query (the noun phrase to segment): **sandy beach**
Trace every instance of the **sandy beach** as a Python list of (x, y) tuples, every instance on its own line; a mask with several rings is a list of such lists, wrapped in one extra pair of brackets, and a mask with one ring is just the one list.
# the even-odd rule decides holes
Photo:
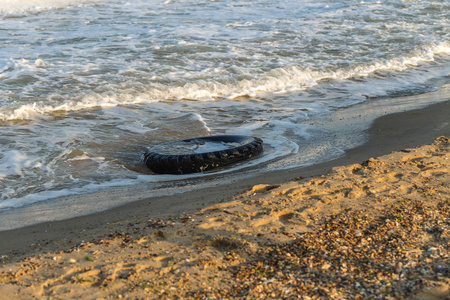
[(450, 101), (422, 109), (384, 116), (376, 120), (369, 131), (369, 141), (363, 145), (349, 151), (341, 158), (312, 166), (268, 173), (234, 184), (152, 199), (145, 199), (100, 213), (62, 221), (51, 222), (0, 232), (0, 250), (2, 265), (0, 272), (0, 299), (233, 299), (237, 298), (294, 299), (450, 299)]

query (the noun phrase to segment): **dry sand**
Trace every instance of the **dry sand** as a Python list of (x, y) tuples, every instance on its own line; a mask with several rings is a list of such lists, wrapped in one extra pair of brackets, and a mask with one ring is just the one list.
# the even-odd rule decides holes
[[(428, 140), (436, 131), (427, 127), (437, 122), (441, 125), (439, 131), (449, 132), (448, 114), (437, 118), (449, 106), (448, 102), (428, 109), (388, 117), (374, 124), (369, 142), (362, 147), (348, 152), (345, 158), (312, 167), (283, 173), (276, 177), (255, 178), (252, 187), (243, 192), (242, 184), (227, 192), (221, 189), (210, 191), (209, 196), (188, 207), (167, 206), (167, 213), (159, 212), (162, 217), (143, 211), (148, 200), (95, 215), (0, 233), (3, 265), (0, 270), (0, 299), (174, 299), (181, 298), (204, 299), (244, 298), (303, 299), (450, 299), (450, 139), (442, 136), (431, 144), (415, 148), (401, 148), (396, 152), (370, 159), (366, 154), (388, 153), (400, 145), (409, 146)], [(207, 191), (197, 191), (184, 197), (202, 197)], [(413, 126), (419, 126), (412, 134), (395, 137), (403, 131), (414, 130)], [(419, 120), (423, 113), (422, 127)], [(414, 123), (408, 120), (413, 115)]]

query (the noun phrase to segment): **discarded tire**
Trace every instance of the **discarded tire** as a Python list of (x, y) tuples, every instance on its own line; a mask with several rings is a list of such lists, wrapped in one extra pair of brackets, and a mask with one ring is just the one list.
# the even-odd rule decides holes
[(143, 163), (152, 171), (159, 174), (184, 174), (201, 172), (228, 165), (254, 157), (263, 152), (263, 141), (255, 137), (236, 135), (222, 135), (220, 136), (211, 136), (188, 139), (166, 143), (155, 147), (145, 152), (142, 156)]

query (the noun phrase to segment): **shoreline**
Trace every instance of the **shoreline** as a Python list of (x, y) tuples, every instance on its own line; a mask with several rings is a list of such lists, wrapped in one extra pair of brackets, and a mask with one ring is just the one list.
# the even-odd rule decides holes
[(85, 240), (54, 252), (44, 252), (18, 260), (15, 256), (11, 262), (4, 261), (0, 273), (0, 299), (29, 299), (33, 298), (64, 299), (257, 299), (320, 299), (365, 299), (369, 298), (422, 300), (447, 299), (450, 294), (450, 197), (450, 137), (440, 136), (431, 144), (399, 150), (355, 164), (349, 164), (335, 167), (325, 175), (294, 179), (279, 185), (259, 184), (220, 203), (204, 207), (193, 213), (184, 213), (164, 219), (131, 219), (115, 224), (109, 224), (101, 236), (84, 231)]
[(16, 260), (26, 256), (35, 255), (40, 253), (67, 249), (86, 240), (102, 238), (115, 231), (127, 231), (127, 223), (132, 222), (143, 222), (150, 219), (166, 219), (192, 213), (205, 207), (230, 200), (233, 196), (251, 188), (258, 184), (267, 184), (274, 185), (286, 182), (294, 178), (315, 176), (327, 174), (333, 167), (359, 163), (370, 158), (383, 155), (406, 148), (411, 148), (430, 143), (440, 136), (450, 136), (450, 126), (448, 118), (450, 114), (450, 100), (419, 109), (386, 115), (375, 120), (368, 132), (369, 140), (361, 146), (349, 150), (340, 158), (310, 166), (270, 172), (226, 185), (191, 191), (181, 194), (145, 199), (130, 203), (95, 214), (59, 221), (53, 221), (16, 229), (0, 232), (0, 239), (9, 243), (0, 243), (0, 254), (7, 260)]
[[(161, 199), (165, 196), (186, 194), (195, 190), (201, 190), (216, 189), (220, 186), (234, 188), (237, 182), (246, 184), (250, 178), (259, 178), (263, 181), (267, 178), (274, 178), (281, 181), (291, 179), (282, 175), (288, 176), (292, 170), (308, 170), (307, 166), (314, 168), (322, 164), (325, 166), (336, 158), (342, 157), (353, 148), (357, 149), (369, 140), (368, 133), (377, 118), (390, 114), (416, 110), (439, 103), (447, 102), (450, 85), (443, 85), (438, 90), (428, 93), (391, 99), (387, 107), (382, 100), (367, 101), (340, 109), (326, 115), (318, 114), (305, 121), (306, 125), (325, 130), (327, 137), (311, 137), (305, 147), (305, 155), (310, 158), (309, 150), (310, 146), (317, 149), (334, 149), (320, 161), (310, 161), (308, 165), (302, 165), (299, 161), (309, 162), (302, 157), (302, 145), (299, 145), (298, 153), (293, 153), (287, 157), (275, 162), (273, 166), (267, 166), (263, 163), (255, 169), (249, 166), (240, 169), (199, 174), (183, 179), (178, 176), (167, 181), (156, 179), (156, 186), (153, 181), (141, 180), (135, 181), (132, 185), (114, 186), (80, 194), (70, 194), (32, 203), (8, 210), (0, 212), (0, 232), (25, 227), (83, 216), (91, 215), (145, 199)], [(430, 132), (435, 129), (426, 122), (422, 126), (430, 126)], [(414, 132), (407, 132), (403, 136), (414, 135)], [(447, 121), (442, 120), (441, 124), (437, 124), (437, 128)], [(381, 147), (377, 143), (373, 148), (377, 149)], [(297, 165), (293, 166), (288, 165), (289, 161)], [(372, 148), (369, 153), (375, 153)], [(393, 128), (398, 124), (392, 124)], [(405, 128), (412, 125), (404, 125)]]

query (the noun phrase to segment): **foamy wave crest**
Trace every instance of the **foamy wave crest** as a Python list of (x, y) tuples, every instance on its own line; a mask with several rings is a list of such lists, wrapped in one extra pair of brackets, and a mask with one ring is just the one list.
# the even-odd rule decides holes
[(0, 60), (0, 79), (9, 78), (14, 78), (22, 74), (31, 73), (35, 73), (39, 69), (47, 66), (49, 64), (40, 59), (36, 59), (34, 62), (24, 59), (17, 60), (9, 59), (4, 60)]
[(328, 79), (347, 80), (357, 78), (366, 77), (378, 71), (386, 70), (396, 72), (401, 72), (411, 67), (415, 67), (424, 62), (431, 62), (435, 60), (436, 55), (450, 55), (450, 42), (441, 42), (443, 43), (429, 45), (423, 48), (398, 58), (374, 62), (373, 64), (334, 71), (314, 71), (298, 67), (280, 68), (271, 71), (257, 79), (249, 80), (243, 80), (236, 83), (226, 84), (211, 84), (205, 83), (201, 85), (191, 85), (181, 91), (180, 88), (174, 90), (169, 89), (166, 97), (178, 99), (182, 97), (190, 99), (212, 99), (218, 97), (222, 97), (232, 99), (241, 96), (248, 96), (253, 97), (262, 92), (277, 93), (288, 93), (307, 89), (316, 86), (321, 80)]
[(394, 58), (387, 60), (376, 62), (374, 64), (365, 66), (359, 66), (349, 71), (339, 71), (334, 73), (333, 78), (344, 79), (348, 79), (358, 77), (365, 77), (375, 72), (384, 70), (398, 72), (403, 71), (411, 67), (415, 67), (424, 62), (431, 62), (435, 60), (436, 55), (450, 55), (450, 42), (441, 42), (443, 43), (429, 45), (421, 49), (414, 52), (398, 58)]
[[(16, 108), (0, 108), (0, 120), (4, 121), (22, 119), (31, 119), (39, 115), (60, 111), (76, 111), (98, 107), (111, 107), (130, 104), (144, 104), (168, 100), (181, 100), (185, 99), (203, 101), (209, 101), (222, 98), (233, 99), (243, 96), (253, 97), (260, 93), (287, 93), (296, 91), (305, 90), (319, 84), (321, 80), (327, 79), (344, 80), (358, 79), (383, 70), (394, 72), (400, 72), (417, 66), (424, 62), (433, 62), (437, 55), (450, 55), (450, 42), (441, 42), (443, 43), (430, 45), (412, 53), (396, 58), (376, 62), (372, 64), (334, 71), (314, 71), (297, 67), (277, 68), (257, 78), (223, 83), (212, 81), (200, 81), (177, 87), (160, 84), (155, 84), (146, 88), (146, 91), (139, 94), (122, 93), (118, 88), (112, 88), (118, 94), (114, 95), (95, 94), (82, 97), (78, 100), (68, 100), (62, 103), (47, 104), (42, 102), (26, 104)], [(11, 67), (11, 62), (6, 62), (0, 66), (0, 71)]]
[(32, 119), (37, 116), (60, 111), (77, 111), (99, 107), (112, 107), (123, 104), (136, 104), (145, 102), (139, 97), (133, 97), (129, 95), (124, 95), (120, 97), (106, 96), (94, 95), (96, 96), (89, 96), (78, 102), (74, 101), (69, 101), (65, 103), (55, 105), (45, 104), (42, 102), (37, 102), (23, 105), (16, 109), (7, 108), (3, 108), (3, 112), (0, 112), (0, 120), (6, 121), (15, 120), (23, 120)]
[(42, 10), (58, 9), (73, 5), (77, 5), (89, 2), (89, 0), (2, 0), (0, 3), (0, 15), (5, 15), (22, 13), (43, 11)]
[[(232, 99), (241, 96), (248, 96), (253, 97), (262, 92), (277, 93), (286, 93), (304, 90), (315, 86), (322, 80), (327, 79), (348, 80), (356, 78), (366, 77), (378, 71), (385, 70), (395, 72), (401, 72), (412, 67), (416, 67), (422, 63), (434, 61), (437, 55), (450, 55), (450, 42), (442, 42), (442, 43), (430, 45), (401, 57), (375, 62), (373, 64), (344, 69), (336, 71), (314, 71), (298, 67), (280, 68), (271, 71), (257, 79), (249, 80), (244, 80), (234, 83), (228, 84), (208, 83), (188, 85), (183, 88), (171, 89), (167, 90), (166, 97), (178, 99), (183, 98), (202, 100), (203, 99), (210, 99), (221, 97)], [(159, 97), (164, 97), (164, 95), (159, 95)]]

